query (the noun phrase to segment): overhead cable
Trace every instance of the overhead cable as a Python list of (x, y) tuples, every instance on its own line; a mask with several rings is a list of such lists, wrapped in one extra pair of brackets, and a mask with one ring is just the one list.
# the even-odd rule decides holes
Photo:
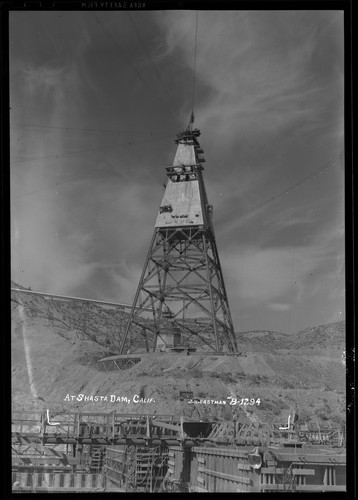
[(102, 134), (112, 134), (116, 135), (123, 134), (148, 134), (152, 135), (154, 131), (155, 132), (165, 132), (165, 130), (139, 131), (130, 130), (110, 129), (85, 128), (62, 126), (39, 125), (37, 124), (27, 124), (15, 123), (10, 126), (10, 129), (23, 128), (45, 129), (62, 130), (67, 132), (71, 131), (80, 132), (85, 132)]
[[(151, 63), (155, 74), (160, 82), (163, 90), (166, 96), (166, 102), (170, 102), (173, 100), (169, 94), (168, 87), (163, 80), (157, 65), (150, 52), (147, 48), (147, 45), (143, 39), (139, 29), (137, 27), (133, 17), (128, 10), (127, 16), (139, 40), (143, 50), (147, 57)], [(180, 118), (177, 112), (175, 112), (177, 118), (180, 120)]]
[(195, 93), (195, 89), (196, 69), (196, 61), (197, 47), (197, 43), (198, 23), (198, 11), (196, 11), (196, 19), (195, 36), (194, 55), (193, 75), (193, 79), (192, 96), (192, 118), (194, 118), (194, 109)]
[(153, 137), (149, 139), (137, 140), (125, 142), (126, 143), (115, 144), (94, 148), (88, 148), (88, 149), (72, 151), (43, 156), (41, 157), (35, 157), (17, 161), (11, 162), (11, 165), (19, 164), (34, 161), (46, 159), (60, 158), (60, 157), (73, 155), (95, 151), (103, 150), (120, 147), (122, 146), (135, 144), (154, 141), (158, 140), (163, 139), (171, 138), (173, 136), (160, 136), (158, 137)]
[[(281, 191), (272, 197), (268, 199), (244, 213), (239, 216), (239, 218), (247, 215), (253, 212), (275, 200), (281, 196), (286, 194), (302, 184), (309, 181), (312, 178), (322, 173), (336, 163), (331, 161), (324, 167), (320, 167), (307, 176)], [(337, 158), (342, 160), (342, 154)]]
[(140, 72), (130, 59), (122, 48), (118, 41), (111, 33), (102, 23), (99, 19), (97, 15), (95, 15), (95, 19), (106, 35), (111, 41), (115, 43), (124, 59), (125, 59), (130, 67), (131, 67), (132, 71), (136, 73), (138, 77), (144, 84), (152, 93), (162, 105), (172, 118), (175, 118), (171, 110), (168, 109), (167, 105), (158, 95), (152, 87), (143, 77)]

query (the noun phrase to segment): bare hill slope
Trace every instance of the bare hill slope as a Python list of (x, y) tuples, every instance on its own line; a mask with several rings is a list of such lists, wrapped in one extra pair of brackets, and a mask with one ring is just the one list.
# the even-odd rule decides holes
[[(55, 300), (44, 296), (12, 291), (12, 384), (14, 409), (38, 409), (111, 411), (182, 414), (194, 418), (229, 418), (223, 405), (205, 404), (191, 405), (179, 399), (179, 391), (192, 390), (196, 398), (224, 400), (231, 394), (239, 397), (260, 399), (260, 404), (249, 405), (244, 412), (242, 406), (231, 406), (230, 411), (239, 413), (242, 418), (257, 418), (261, 420), (285, 421), (294, 403), (298, 403), (302, 420), (343, 422), (345, 409), (345, 368), (342, 362), (342, 353), (344, 346), (344, 322), (308, 329), (294, 336), (276, 332), (245, 332), (238, 335), (240, 350), (247, 354), (240, 357), (155, 354), (142, 357), (142, 361), (129, 370), (107, 373), (97, 367), (96, 360), (116, 353), (128, 316), (123, 308), (68, 300)], [(312, 344), (321, 347), (320, 338), (327, 350), (311, 350)], [(132, 400), (134, 395), (145, 397), (145, 402), (139, 403)]]

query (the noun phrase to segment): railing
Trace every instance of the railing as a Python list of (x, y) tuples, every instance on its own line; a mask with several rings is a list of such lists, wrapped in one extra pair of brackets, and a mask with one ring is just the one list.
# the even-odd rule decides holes
[(55, 490), (60, 491), (76, 491), (88, 489), (89, 490), (104, 489), (105, 486), (102, 474), (93, 474), (81, 472), (74, 473), (68, 472), (33, 472), (27, 471), (25, 472), (13, 472), (13, 491), (27, 491), (31, 492)]
[[(282, 429), (280, 424), (258, 423), (243, 423), (236, 421), (211, 422), (185, 422), (179, 417), (169, 415), (102, 413), (65, 413), (53, 414), (49, 412), (13, 411), (12, 428), (13, 436), (38, 438), (39, 442), (51, 442), (56, 439), (66, 442), (72, 442), (78, 440), (88, 443), (96, 439), (105, 438), (109, 444), (122, 439), (132, 438), (153, 439), (183, 439), (192, 436), (196, 439), (200, 439), (219, 443), (268, 446), (272, 444), (284, 444), (301, 446), (305, 443), (343, 447), (345, 446), (345, 429), (341, 426), (321, 426), (317, 424), (303, 425), (293, 428)], [(191, 427), (202, 427), (202, 433), (195, 431), (193, 435), (190, 431)]]

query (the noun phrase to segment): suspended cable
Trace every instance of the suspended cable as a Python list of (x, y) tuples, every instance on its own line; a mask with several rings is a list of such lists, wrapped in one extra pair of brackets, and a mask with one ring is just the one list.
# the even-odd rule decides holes
[(101, 133), (99, 134), (105, 133), (117, 135), (122, 134), (148, 134), (152, 135), (153, 132), (167, 132), (163, 130), (142, 131), (107, 129), (85, 128), (72, 127), (62, 126), (51, 126), (47, 125), (27, 124), (16, 123), (12, 125), (11, 124), (10, 129), (23, 128), (45, 129), (62, 130), (67, 132), (72, 131), (78, 132)]
[(87, 149), (61, 153), (39, 157), (30, 158), (25, 160), (21, 160), (13, 162), (11, 162), (11, 165), (19, 164), (38, 160), (58, 158), (65, 156), (75, 155), (77, 154), (95, 151), (103, 150), (120, 147), (122, 146), (154, 141), (162, 139), (172, 138), (172, 135), (168, 136), (163, 136), (155, 137), (150, 139), (146, 139), (133, 141), (129, 141), (124, 143), (116, 144), (109, 145), (95, 148), (91, 148)]
[[(223, 226), (223, 231), (230, 231), (240, 223), (242, 218), (263, 207), (274, 201), (280, 197), (288, 193), (300, 185), (306, 182), (309, 182), (311, 178), (321, 174), (326, 170), (335, 165), (335, 161), (329, 161), (326, 166), (322, 166), (317, 169), (307, 176), (281, 191), (275, 195), (259, 204), (247, 211), (239, 215), (238, 218), (233, 221), (229, 222)], [(338, 158), (338, 160), (342, 159), (344, 153), (341, 153)]]
[(196, 19), (195, 36), (194, 55), (193, 76), (192, 98), (192, 106), (191, 123), (195, 122), (194, 121), (194, 109), (195, 93), (195, 89), (196, 69), (196, 64), (197, 44), (198, 23), (198, 11), (196, 11)]
[[(298, 181), (292, 185), (286, 188), (272, 197), (268, 199), (244, 213), (239, 216), (239, 218), (247, 215), (253, 212), (275, 200), (281, 196), (286, 194), (305, 182), (307, 182), (318, 174), (322, 173), (336, 163), (330, 161), (329, 164), (324, 167), (321, 167), (314, 171), (312, 173)], [(342, 160), (342, 154), (337, 158)]]
[[(67, 178), (61, 182), (57, 182), (48, 186), (34, 190), (35, 191), (28, 192), (21, 195), (12, 197), (11, 200), (15, 200), (41, 192), (64, 184), (68, 182), (72, 181), (78, 178), (83, 177), (84, 173), (82, 171), (82, 173), (72, 176), (71, 176)], [(89, 176), (99, 172), (99, 170), (90, 173), (86, 173), (86, 178), (90, 177)]]
[(125, 59), (132, 70), (144, 84), (152, 93), (162, 105), (172, 118), (174, 118), (172, 111), (168, 109), (166, 104), (157, 94), (151, 86), (143, 77), (140, 72), (127, 55), (117, 40), (106, 27), (102, 24), (97, 15), (94, 15), (95, 19), (106, 35), (111, 41), (115, 43), (124, 59)]
[[(136, 34), (144, 52), (146, 56), (151, 63), (155, 74), (157, 78), (160, 82), (163, 90), (166, 96), (166, 103), (167, 101), (171, 102), (172, 100), (168, 90), (168, 87), (163, 80), (157, 65), (151, 55), (150, 51), (148, 51), (147, 46), (140, 32), (135, 23), (134, 19), (128, 10), (127, 16)], [(180, 120), (179, 114), (175, 111), (176, 117)]]

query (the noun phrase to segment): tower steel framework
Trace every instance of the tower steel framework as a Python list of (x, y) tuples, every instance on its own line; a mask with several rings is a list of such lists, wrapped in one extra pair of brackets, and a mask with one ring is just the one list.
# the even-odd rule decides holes
[(167, 180), (165, 191), (158, 213), (154, 231), (135, 296), (120, 350), (121, 354), (130, 352), (139, 345), (145, 346), (148, 352), (172, 348), (201, 348), (218, 352), (226, 351), (238, 352), (229, 305), (217, 248), (212, 220), (213, 207), (208, 203), (202, 172), (204, 160), (198, 138), (201, 131), (190, 126), (176, 135), (177, 151), (172, 165), (166, 168)]

